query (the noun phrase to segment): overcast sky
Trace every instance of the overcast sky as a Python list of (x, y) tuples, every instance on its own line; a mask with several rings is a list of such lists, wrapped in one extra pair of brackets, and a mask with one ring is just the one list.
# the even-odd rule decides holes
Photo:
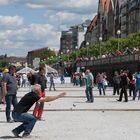
[(40, 48), (47, 47), (51, 48), (52, 49), (59, 50), (60, 46), (60, 39), (61, 31), (69, 28), (70, 26), (75, 25), (82, 23), (86, 20), (89, 19), (91, 20), (96, 13), (97, 12), (98, 0), (0, 0), (0, 55), (2, 55), (6, 54), (9, 56), (26, 56), (28, 52), (29, 51)]

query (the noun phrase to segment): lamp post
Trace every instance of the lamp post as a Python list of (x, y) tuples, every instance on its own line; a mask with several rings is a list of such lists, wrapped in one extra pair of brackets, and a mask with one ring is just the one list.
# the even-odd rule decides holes
[(68, 58), (68, 62), (69, 60), (69, 52), (70, 50), (68, 48), (67, 52)]
[(117, 30), (118, 42), (118, 51), (119, 49), (119, 39), (121, 32), (120, 30)]
[(88, 52), (89, 42), (86, 42), (86, 46), (87, 56), (88, 58)]
[(76, 46), (75, 49), (75, 54), (77, 60), (77, 54), (78, 46)]
[(99, 37), (99, 45), (100, 49), (99, 47), (100, 59), (102, 54), (101, 50), (102, 52), (101, 47), (102, 37)]

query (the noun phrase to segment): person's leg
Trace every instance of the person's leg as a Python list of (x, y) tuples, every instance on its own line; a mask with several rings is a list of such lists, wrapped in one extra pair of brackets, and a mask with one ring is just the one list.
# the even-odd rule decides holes
[(105, 95), (105, 87), (102, 82), (101, 86), (103, 90), (103, 94)]
[(14, 129), (15, 130), (16, 130), (19, 135), (23, 130), (24, 132), (23, 136), (26, 135), (30, 135), (31, 132), (37, 120), (32, 114), (26, 113), (12, 113), (13, 119), (17, 122), (22, 122), (24, 123)]
[(138, 100), (140, 100), (140, 85), (138, 89), (139, 95), (138, 96)]
[(116, 84), (114, 84), (113, 89), (113, 95), (117, 94), (116, 93)]
[(86, 94), (87, 102), (90, 100), (89, 95), (88, 91), (89, 93), (88, 88), (87, 86), (85, 92)]
[(121, 88), (120, 96), (118, 101), (122, 101), (123, 92), (123, 88)]
[[(41, 120), (43, 112), (44, 107), (44, 103), (36, 103), (37, 105), (36, 110), (35, 108), (33, 114), (37, 119)], [(41, 97), (45, 97), (45, 92), (44, 90), (41, 94)]]
[(54, 92), (56, 90), (55, 87), (55, 83), (53, 81), (53, 86)]
[(15, 95), (13, 95), (12, 98), (12, 104), (14, 108), (18, 102), (17, 100), (17, 96)]
[(135, 94), (135, 89), (134, 87), (132, 91), (133, 93), (133, 98)]
[(41, 120), (43, 112), (44, 107), (44, 103), (42, 101), (39, 106), (37, 118), (39, 120)]
[(89, 91), (90, 101), (93, 102), (94, 100), (92, 89), (92, 87), (89, 87)]
[(37, 118), (38, 114), (38, 112), (40, 104), (37, 102), (36, 103), (33, 111), (33, 115)]
[(49, 91), (51, 91), (52, 85), (53, 84), (51, 80), (50, 84)]
[(10, 122), (11, 120), (10, 114), (11, 112), (11, 108), (12, 100), (12, 96), (11, 95), (7, 95), (5, 96), (6, 106), (6, 116), (7, 122)]
[(98, 83), (99, 94), (102, 95), (102, 94), (101, 87), (102, 89), (101, 85), (102, 87), (101, 83)]
[(134, 101), (137, 95), (138, 87), (136, 86), (134, 93), (133, 99)]
[(124, 92), (125, 102), (128, 102), (128, 98), (127, 91), (127, 86), (124, 87)]
[(118, 84), (116, 85), (117, 95), (121, 94), (119, 93), (120, 87), (120, 85)]

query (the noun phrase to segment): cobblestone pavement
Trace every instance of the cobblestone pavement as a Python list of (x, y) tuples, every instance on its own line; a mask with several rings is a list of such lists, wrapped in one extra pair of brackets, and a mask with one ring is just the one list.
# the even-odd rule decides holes
[[(96, 87), (93, 90), (95, 98), (95, 103), (85, 103), (86, 100), (84, 91), (86, 87), (74, 87), (69, 84), (64, 85), (56, 85), (58, 91), (47, 91), (46, 94), (49, 95), (55, 95), (65, 90), (67, 93), (66, 97), (52, 102), (46, 103), (45, 106), (43, 117), (46, 121), (38, 121), (33, 130), (31, 134), (31, 138), (25, 138), (31, 140), (35, 139), (44, 140), (93, 140), (91, 139), (98, 140), (140, 140), (140, 135), (139, 131), (140, 127), (140, 123), (138, 123), (140, 119), (140, 101), (136, 100), (137, 101), (132, 101), (132, 97), (129, 97), (129, 102), (125, 103), (126, 102), (117, 102), (118, 96), (112, 96), (112, 88), (107, 88), (106, 96), (100, 96)], [(16, 127), (20, 123), (6, 123), (5, 118), (5, 106), (0, 104), (0, 139), (9, 139), (16, 140), (22, 138), (14, 138), (11, 132), (12, 129)], [(29, 91), (29, 88), (20, 88), (18, 91), (18, 99), (20, 99), (23, 95)], [(32, 112), (33, 107), (30, 111)]]

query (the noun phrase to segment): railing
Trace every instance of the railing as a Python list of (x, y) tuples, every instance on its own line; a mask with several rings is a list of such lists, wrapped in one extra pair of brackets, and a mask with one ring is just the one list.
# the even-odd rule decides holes
[(117, 63), (121, 63), (140, 61), (140, 52), (138, 53), (136, 53), (129, 55), (116, 56), (107, 58), (103, 58), (95, 60), (83, 60), (79, 62), (77, 64), (76, 63), (77, 67), (91, 66), (98, 65), (113, 64)]

